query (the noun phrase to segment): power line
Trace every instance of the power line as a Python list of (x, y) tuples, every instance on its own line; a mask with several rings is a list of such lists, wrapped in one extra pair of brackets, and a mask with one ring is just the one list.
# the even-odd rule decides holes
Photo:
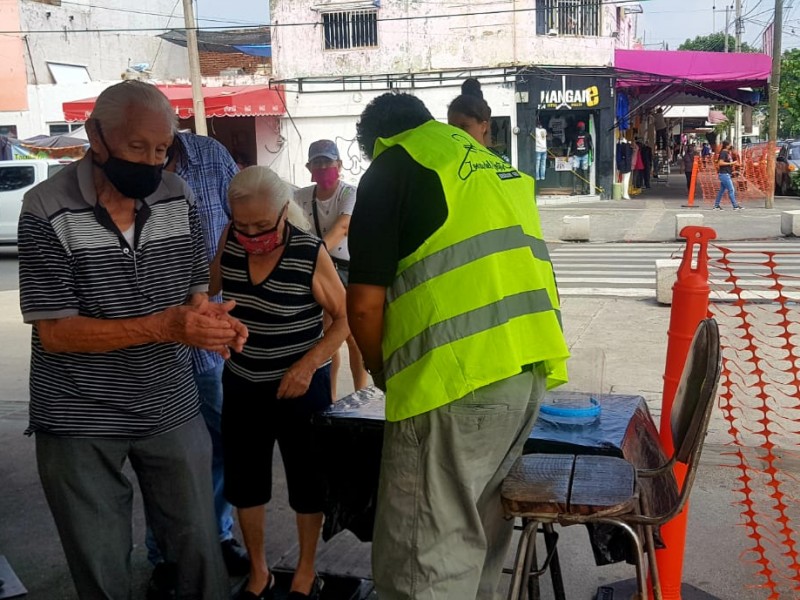
[[(102, 6), (77, 2), (73, 2), (66, 0), (61, 0), (61, 5), (67, 5), (98, 9), (114, 12), (137, 14), (170, 18), (174, 18), (174, 14), (159, 13), (150, 11)], [(236, 21), (222, 18), (212, 17), (205, 17), (201, 20), (212, 22), (253, 25), (255, 21)]]
[[(151, 69), (154, 70), (158, 59), (160, 55), (164, 42), (164, 37), (160, 38), (154, 58), (152, 62)], [(167, 25), (170, 22), (181, 1), (182, 0), (175, 0), (172, 10), (172, 15), (168, 18)]]
[[(537, 8), (532, 7), (528, 8), (516, 8), (486, 11), (465, 12), (448, 14), (418, 15), (377, 18), (376, 22), (397, 22), (423, 20), (433, 20), (464, 17), (486, 16), (504, 14), (514, 14), (535, 12)], [(69, 29), (66, 33), (122, 33), (162, 31), (167, 28), (142, 27), (140, 28), (89, 29)], [(269, 26), (273, 29), (291, 27), (321, 26), (325, 24), (321, 21), (305, 22), (257, 24), (244, 26), (241, 28), (260, 28)], [(591, 7), (637, 3), (649, 0), (607, 0), (603, 2), (588, 1), (580, 4), (571, 4), (570, 8)], [(34, 30), (0, 31), (0, 35), (16, 35), (47, 34), (51, 33), (64, 35), (65, 29), (56, 29), (54, 30)], [(207, 30), (230, 29), (230, 26), (213, 26), (207, 27), (183, 28), (187, 30)]]

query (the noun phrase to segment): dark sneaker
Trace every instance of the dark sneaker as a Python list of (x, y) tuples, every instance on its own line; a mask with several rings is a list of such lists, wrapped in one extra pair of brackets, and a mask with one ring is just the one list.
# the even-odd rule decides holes
[(714, 206), (712, 210), (717, 211), (722, 211), (723, 209), (719, 206)]
[(177, 564), (169, 562), (161, 562), (155, 566), (148, 583), (146, 595), (146, 600), (175, 600), (177, 597)]
[(733, 210), (737, 210), (739, 211), (744, 210), (744, 207), (740, 205), (737, 206), (733, 208)]
[(224, 562), (229, 575), (236, 577), (248, 575), (250, 571), (250, 562), (248, 553), (241, 546), (236, 539), (231, 539), (221, 542), (221, 549)]

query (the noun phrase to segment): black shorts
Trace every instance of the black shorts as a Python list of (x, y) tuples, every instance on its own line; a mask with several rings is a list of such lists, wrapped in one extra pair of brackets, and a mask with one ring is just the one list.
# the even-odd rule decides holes
[(338, 275), (344, 286), (347, 287), (349, 280), (349, 261), (345, 261), (337, 258), (332, 257), (334, 264), (335, 269)]
[(298, 398), (276, 399), (279, 382), (254, 384), (234, 375), (226, 369), (223, 374), (223, 389), (222, 432), (224, 463), (224, 487), (226, 499), (234, 506), (244, 508), (263, 505), (270, 501), (272, 489), (272, 463), (274, 443), (278, 442), (285, 469), (290, 506), (296, 513), (307, 514), (323, 512), (326, 488), (320, 450), (316, 448), (312, 427), (312, 415), (331, 405), (330, 365), (317, 370), (305, 395)]

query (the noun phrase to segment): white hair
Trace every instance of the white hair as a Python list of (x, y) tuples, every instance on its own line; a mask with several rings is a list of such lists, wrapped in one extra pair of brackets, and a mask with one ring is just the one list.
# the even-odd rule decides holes
[(310, 226), (304, 211), (298, 206), (294, 200), (292, 191), (287, 183), (268, 167), (264, 166), (250, 166), (237, 173), (231, 181), (228, 191), (228, 200), (232, 205), (238, 202), (258, 201), (267, 204), (268, 208), (277, 213), (288, 203), (287, 216), (288, 221), (298, 228), (308, 231)]
[(146, 109), (150, 111), (163, 113), (170, 123), (174, 131), (177, 131), (178, 121), (175, 111), (167, 98), (155, 85), (135, 80), (127, 80), (105, 89), (98, 97), (90, 117), (100, 123), (104, 131), (118, 130), (127, 123), (130, 117), (129, 112), (134, 107)]

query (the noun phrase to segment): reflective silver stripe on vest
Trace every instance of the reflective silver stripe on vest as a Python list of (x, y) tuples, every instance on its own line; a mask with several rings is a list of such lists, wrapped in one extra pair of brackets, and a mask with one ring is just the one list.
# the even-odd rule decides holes
[(406, 293), (428, 280), (469, 263), (496, 253), (525, 247), (529, 247), (536, 258), (540, 260), (550, 262), (549, 252), (544, 241), (535, 237), (525, 234), (521, 226), (515, 225), (506, 228), (488, 231), (464, 240), (428, 256), (411, 266), (400, 274), (387, 292), (387, 301), (391, 303), (394, 299)]
[[(453, 317), (447, 320), (434, 324), (418, 334), (392, 353), (386, 362), (386, 375), (388, 379), (411, 365), (427, 353), (437, 348), (506, 323), (512, 319), (530, 314), (554, 310), (546, 289), (539, 289), (509, 296), (493, 303)], [(556, 314), (560, 324), (560, 311), (555, 310)]]

